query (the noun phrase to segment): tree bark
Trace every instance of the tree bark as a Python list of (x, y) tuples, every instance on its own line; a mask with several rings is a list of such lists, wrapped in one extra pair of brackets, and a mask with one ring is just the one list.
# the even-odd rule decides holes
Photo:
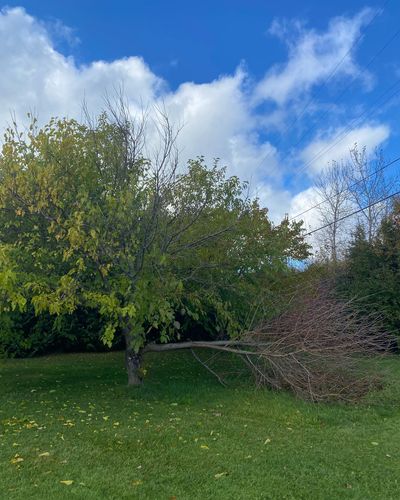
[(202, 348), (212, 349), (239, 354), (254, 355), (259, 355), (256, 351), (241, 349), (241, 347), (267, 347), (271, 345), (271, 342), (254, 342), (235, 340), (225, 340), (223, 341), (195, 341), (179, 342), (163, 344), (154, 344), (156, 343), (147, 344), (143, 349), (143, 353), (150, 352), (162, 352), (174, 350)]
[(138, 386), (142, 384), (142, 379), (140, 369), (141, 367), (142, 355), (141, 351), (135, 352), (132, 346), (132, 337), (127, 327), (124, 331), (125, 340), (126, 344), (125, 357), (125, 361), (128, 378), (128, 386)]

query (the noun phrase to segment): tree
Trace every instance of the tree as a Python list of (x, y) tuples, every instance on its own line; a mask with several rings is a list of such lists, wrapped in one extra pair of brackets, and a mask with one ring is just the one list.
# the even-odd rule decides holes
[(0, 161), (0, 289), (3, 310), (25, 309), (30, 303), (37, 314), (47, 311), (53, 314), (73, 313), (79, 306), (98, 310), (106, 325), (102, 334), (103, 341), (109, 346), (116, 335), (123, 335), (126, 346), (126, 363), (129, 385), (141, 383), (140, 365), (144, 348), (151, 341), (164, 343), (179, 339), (180, 326), (179, 317), (199, 314), (199, 310), (212, 307), (225, 334), (237, 334), (254, 297), (254, 291), (265, 289), (267, 277), (285, 268), (286, 258), (307, 256), (307, 246), (301, 238), (301, 225), (285, 223), (273, 228), (264, 209), (246, 197), (246, 186), (236, 177), (226, 177), (224, 169), (215, 164), (209, 169), (202, 158), (190, 161), (186, 169), (180, 169), (175, 144), (176, 134), (165, 113), (159, 111), (157, 120), (150, 125), (157, 133), (157, 144), (149, 154), (147, 119), (131, 119), (125, 105), (121, 104), (101, 115), (95, 125), (82, 124), (72, 120), (53, 119), (41, 130), (33, 120), (26, 137), (15, 127), (7, 131)]
[(400, 205), (398, 200), (392, 204), (392, 209), (381, 222), (372, 241), (368, 240), (363, 226), (358, 226), (348, 250), (342, 275), (339, 278), (339, 289), (344, 296), (351, 297), (357, 297), (358, 306), (365, 314), (376, 313), (380, 315), (388, 331), (398, 334), (400, 330), (400, 227), (399, 223)]
[(389, 199), (380, 203), (376, 203), (386, 197), (393, 191), (397, 183), (396, 177), (386, 178), (384, 169), (385, 161), (382, 151), (377, 150), (373, 157), (369, 157), (365, 146), (360, 150), (356, 143), (350, 151), (351, 164), (347, 171), (348, 177), (348, 189), (351, 194), (355, 207), (361, 210), (361, 214), (360, 224), (364, 224), (367, 239), (371, 243), (373, 239), (376, 235), (381, 221), (389, 212), (391, 205), (391, 200)]
[(323, 202), (317, 206), (320, 216), (320, 222), (322, 226), (327, 226), (318, 234), (322, 256), (326, 255), (328, 259), (335, 265), (343, 253), (346, 242), (344, 235), (343, 228), (346, 222), (342, 220), (350, 211), (349, 195), (348, 188), (348, 174), (349, 168), (347, 164), (334, 161), (329, 167), (320, 174), (316, 181), (316, 190)]

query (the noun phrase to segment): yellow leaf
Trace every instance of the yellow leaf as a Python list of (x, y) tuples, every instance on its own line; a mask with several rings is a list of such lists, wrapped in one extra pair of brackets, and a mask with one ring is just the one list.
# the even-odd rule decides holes
[(267, 438), (264, 443), (264, 445), (265, 445), (271, 442), (271, 439), (269, 438)]
[(218, 479), (227, 475), (229, 474), (226, 472), (222, 472), (220, 473), (215, 474), (214, 478), (215, 477), (217, 479)]
[(200, 446), (200, 448), (205, 449), (207, 449), (208, 451), (209, 447), (208, 446), (203, 444), (203, 445)]
[(44, 452), (40, 454), (39, 453), (39, 457), (46, 457), (50, 456), (50, 453), (48, 452)]
[(15, 455), (15, 457), (11, 459), (11, 463), (14, 464), (16, 464), (24, 461), (24, 459), (18, 455)]
[(65, 485), (69, 486), (73, 484), (73, 480), (60, 480), (60, 483)]
[(132, 481), (133, 486), (138, 486), (142, 484), (144, 482), (141, 480), (134, 480), (136, 481)]

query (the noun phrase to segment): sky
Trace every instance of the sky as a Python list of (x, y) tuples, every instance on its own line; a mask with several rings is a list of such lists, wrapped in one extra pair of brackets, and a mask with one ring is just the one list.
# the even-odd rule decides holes
[[(28, 111), (34, 112), (43, 124), (52, 116), (81, 117), (83, 100), (94, 115), (104, 107), (104, 96), (122, 87), (133, 113), (144, 107), (164, 106), (172, 120), (182, 128), (178, 139), (182, 163), (201, 154), (210, 162), (218, 157), (229, 173), (249, 181), (252, 194), (259, 196), (261, 203), (269, 208), (272, 219), (277, 222), (286, 214), (293, 217), (317, 201), (314, 185), (317, 176), (330, 162), (348, 158), (349, 150), (356, 142), (370, 151), (381, 147), (388, 162), (400, 154), (399, 134), (400, 90), (400, 1), (382, 0), (368, 3), (356, 0), (325, 2), (314, 0), (266, 0), (138, 1), (19, 1), (2, 4), (0, 0), (0, 129), (6, 127), (14, 115), (22, 124)], [(318, 223), (317, 213), (312, 211), (305, 216), (307, 228), (314, 229)]]

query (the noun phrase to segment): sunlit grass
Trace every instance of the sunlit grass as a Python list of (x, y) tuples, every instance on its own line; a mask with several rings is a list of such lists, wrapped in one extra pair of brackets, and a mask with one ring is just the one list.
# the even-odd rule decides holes
[(134, 390), (126, 387), (122, 353), (56, 356), (29, 360), (0, 361), (0, 499), (40, 498), (65, 498), (244, 499), (288, 498), (321, 499), (343, 498), (382, 499), (400, 499), (400, 358), (385, 360), (391, 384), (385, 391), (356, 406), (332, 405), (313, 405), (296, 400), (292, 396), (254, 389), (248, 381), (235, 380), (225, 389), (187, 353), (151, 355), (146, 361), (148, 372), (144, 386)]

